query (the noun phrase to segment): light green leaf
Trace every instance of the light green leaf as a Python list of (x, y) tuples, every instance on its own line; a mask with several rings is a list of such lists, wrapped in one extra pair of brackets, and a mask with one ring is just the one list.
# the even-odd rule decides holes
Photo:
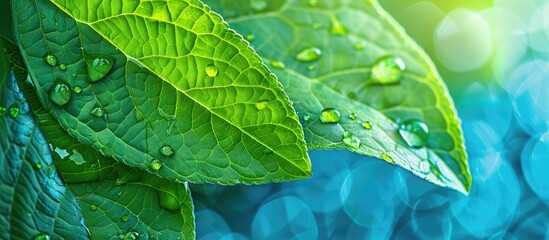
[[(297, 179), (310, 176), (311, 170), (301, 127), (290, 103), (277, 80), (243, 39), (227, 27), (220, 17), (197, 0), (141, 1), (54, 1), (66, 14), (47, 0), (12, 0), (15, 18), (15, 32), (38, 91), (41, 102), (71, 135), (126, 164), (146, 170), (153, 159), (161, 160), (164, 166), (156, 174), (169, 179), (199, 183), (210, 182), (229, 184), (238, 183), (259, 183)], [(82, 89), (79, 94), (63, 92), (50, 98), (47, 93), (55, 86), (66, 89), (55, 80), (59, 79), (72, 89), (77, 86)], [(53, 68), (43, 59), (49, 52), (59, 61)], [(254, 104), (265, 99), (269, 101), (266, 108), (258, 109)], [(104, 70), (108, 72), (105, 78), (98, 80)], [(113, 62), (112, 70), (103, 66)]]
[[(65, 186), (58, 175), (45, 139), (29, 111), (29, 107), (21, 91), (17, 86), (13, 72), (10, 73), (9, 61), (4, 52), (0, 50), (0, 114), (0, 167), (2, 173), (0, 179), (0, 224), (3, 229), (0, 234), (0, 239), (33, 239), (37, 236), (49, 236), (53, 239), (88, 239), (88, 233), (83, 221), (82, 214), (74, 196)], [(0, 49), (6, 49), (3, 45), (0, 39)], [(7, 112), (3, 111), (4, 107), (7, 107)]]
[[(152, 238), (165, 239), (194, 239), (194, 220), (192, 199), (188, 187), (184, 184), (170, 181), (145, 172), (139, 169), (129, 167), (109, 157), (104, 156), (98, 151), (79, 142), (68, 134), (40, 103), (37, 95), (28, 79), (18, 79), (32, 110), (52, 149), (55, 162), (64, 180), (75, 194), (92, 238), (99, 239), (144, 239)], [(120, 218), (128, 216), (128, 221), (124, 221)]]
[[(303, 1), (293, 0), (261, 1), (266, 4), (251, 4), (258, 1), (238, 1), (206, 0), (211, 7), (221, 13), (235, 30), (252, 39), (258, 53), (268, 63), (279, 78), (300, 116), (304, 127), (306, 140), (310, 148), (327, 149), (341, 149), (346, 148), (359, 153), (384, 159), (411, 171), (415, 174), (439, 185), (453, 188), (465, 193), (469, 191), (471, 182), (460, 125), (451, 99), (442, 80), (428, 57), (404, 32), (401, 28), (375, 1), (360, 0), (331, 0)], [(399, 124), (411, 119), (419, 119), (429, 127), (430, 135), (426, 148), (410, 148), (398, 131)], [(321, 123), (321, 111), (326, 108), (335, 108), (341, 116), (338, 124)], [(383, 69), (381, 64), (375, 72), (372, 66), (384, 59), (397, 60), (386, 63), (393, 68)], [(398, 59), (403, 60), (405, 71), (398, 71), (402, 66)], [(409, 138), (411, 146), (418, 139)], [(318, 57), (313, 56), (319, 51)]]

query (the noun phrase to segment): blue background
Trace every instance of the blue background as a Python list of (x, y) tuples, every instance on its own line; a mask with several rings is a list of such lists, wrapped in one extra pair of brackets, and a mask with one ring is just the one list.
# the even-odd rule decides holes
[(430, 55), (448, 85), (461, 117), (471, 171), (474, 181), (471, 193), (465, 196), (453, 191), (437, 187), (397, 167), (383, 161), (343, 151), (310, 151), (314, 175), (311, 179), (281, 184), (224, 187), (212, 185), (192, 185), (196, 208), (197, 239), (430, 239), (549, 239), (549, 69), (549, 3), (537, 0), (451, 1), (383, 0), (382, 4), (405, 28), (408, 32)]

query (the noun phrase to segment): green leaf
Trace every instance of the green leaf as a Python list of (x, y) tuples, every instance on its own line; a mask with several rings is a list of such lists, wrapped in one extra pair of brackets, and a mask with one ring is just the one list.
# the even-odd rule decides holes
[[(461, 129), (453, 104), (444, 84), (427, 55), (408, 37), (397, 23), (374, 1), (323, 0), (315, 1), (261, 1), (266, 4), (252, 4), (253, 1), (240, 2), (216, 0), (206, 0), (211, 7), (221, 13), (235, 30), (252, 39), (258, 53), (268, 63), (279, 78), (301, 118), (309, 148), (328, 149), (341, 149), (346, 148), (359, 153), (384, 159), (411, 171), (415, 174), (439, 185), (453, 188), (465, 193), (469, 191), (471, 183)], [(410, 148), (398, 132), (400, 123), (411, 119), (419, 119), (428, 125), (430, 135), (426, 148)], [(336, 108), (341, 116), (338, 124), (321, 124), (321, 111), (326, 108)], [(401, 65), (400, 61), (387, 62), (389, 69), (378, 68), (373, 72), (373, 67), (378, 61), (401, 59), (405, 65), (405, 72), (399, 71)], [(320, 57), (308, 58), (303, 56), (314, 56), (317, 51)]]
[[(48, 236), (54, 239), (88, 239), (88, 233), (83, 221), (82, 214), (74, 196), (64, 185), (56, 171), (47, 143), (29, 111), (29, 107), (21, 91), (16, 84), (15, 75), (11, 72), (8, 59), (4, 51), (0, 51), (0, 107), (7, 107), (7, 112), (1, 111), (0, 122), (0, 166), (1, 170), (0, 187), (2, 194), (0, 201), (0, 224), (3, 230), (0, 234), (1, 239), (32, 239), (40, 235)], [(0, 49), (6, 49), (1, 40)]]
[(104, 181), (81, 184), (71, 184), (70, 188), (76, 195), (93, 238), (98, 239), (117, 239), (121, 236), (130, 237), (140, 236), (142, 240), (151, 238), (160, 239), (194, 239), (194, 219), (192, 201), (190, 197), (190, 192), (187, 186), (147, 174), (140, 180), (117, 186), (115, 181)]
[[(53, 1), (73, 17), (66, 14), (46, 0), (12, 0), (16, 35), (38, 92), (40, 101), (73, 137), (131, 166), (146, 170), (154, 159), (160, 160), (164, 166), (155, 174), (169, 179), (199, 183), (208, 182), (228, 184), (239, 183), (259, 183), (298, 179), (310, 176), (311, 171), (301, 126), (289, 101), (275, 77), (243, 39), (227, 27), (221, 19), (200, 2), (176, 0), (166, 1)], [(61, 104), (70, 97), (67, 104), (58, 107), (48, 96), (48, 91), (62, 83), (71, 88), (80, 87), (82, 92), (68, 94), (64, 92), (52, 99)], [(106, 63), (107, 56), (114, 59), (112, 68), (103, 79), (96, 81), (98, 71), (108, 71), (100, 65)], [(50, 53), (58, 60), (58, 66), (51, 67), (43, 58)], [(259, 109), (254, 104), (264, 100), (268, 101), (267, 108)], [(85, 61), (85, 56), (95, 56), (99, 61)], [(173, 149), (173, 155), (167, 155), (160, 149)], [(217, 75), (212, 78), (212, 65)], [(95, 71), (91, 79), (88, 70)]]
[[(139, 237), (143, 239), (153, 238), (164, 239), (194, 239), (194, 224), (193, 205), (189, 190), (186, 184), (178, 183), (163, 179), (138, 169), (129, 167), (109, 157), (103, 156), (100, 152), (81, 143), (70, 136), (39, 102), (38, 97), (30, 83), (24, 79), (19, 79), (20, 83), (40, 126), (54, 151), (53, 155), (57, 166), (68, 186), (75, 194), (92, 238), (97, 239), (132, 239)], [(128, 216), (128, 221), (122, 221), (123, 216)]]
[[(91, 237), (95, 239), (117, 239), (122, 236), (131, 238), (139, 236), (145, 239), (154, 237), (161, 239), (194, 239), (194, 220), (192, 199), (188, 187), (183, 184), (170, 181), (142, 171), (136, 168), (131, 168), (111, 158), (103, 156), (100, 152), (79, 142), (68, 134), (39, 103), (38, 98), (29, 85), (25, 84), (27, 88), (26, 94), (36, 117), (54, 149), (54, 155), (55, 161), (69, 187), (75, 194), (90, 232)], [(122, 216), (127, 216), (130, 220), (122, 221)]]

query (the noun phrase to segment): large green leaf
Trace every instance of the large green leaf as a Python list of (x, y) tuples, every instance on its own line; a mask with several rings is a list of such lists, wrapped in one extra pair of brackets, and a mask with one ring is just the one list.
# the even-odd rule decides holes
[[(155, 173), (170, 180), (191, 181), (196, 183), (211, 182), (228, 184), (239, 183), (258, 183), (297, 179), (310, 176), (311, 170), (301, 127), (293, 109), (276, 78), (242, 38), (227, 27), (221, 18), (200, 2), (192, 0), (148, 1), (53, 1), (70, 15), (67, 15), (47, 0), (13, 0), (15, 33), (42, 103), (72, 136), (114, 158), (129, 165), (148, 170), (151, 162), (155, 159), (162, 161), (163, 167)], [(56, 79), (63, 81), (71, 88), (80, 87), (81, 93), (73, 93), (69, 102), (62, 106), (55, 105), (48, 95), (48, 91), (57, 84)], [(89, 82), (101, 76), (102, 69), (86, 67), (98, 54), (113, 57), (114, 65), (105, 78), (95, 82)], [(58, 66), (52, 67), (42, 59), (49, 52), (58, 59)], [(100, 115), (97, 109), (106, 112), (101, 118), (93, 115)], [(169, 156), (161, 152), (170, 153), (170, 146), (175, 154)]]
[[(0, 41), (0, 58), (0, 107), (2, 107), (0, 118), (0, 166), (2, 173), (0, 179), (0, 224), (3, 230), (0, 234), (0, 239), (33, 239), (38, 236), (49, 236), (54, 239), (84, 239), (88, 237), (88, 233), (83, 221), (82, 214), (74, 196), (64, 185), (56, 171), (47, 143), (29, 111), (29, 107), (22, 93), (16, 83), (14, 73), (10, 72), (9, 61), (4, 53), (6, 49)], [(7, 113), (2, 109), (7, 106)]]
[(80, 142), (70, 136), (39, 102), (38, 97), (29, 80), (19, 78), (20, 85), (40, 126), (52, 149), (55, 162), (63, 178), (75, 194), (92, 239), (146, 239), (150, 238), (167, 239), (194, 239), (194, 220), (192, 199), (187, 185), (170, 181), (145, 172), (139, 169), (129, 167), (109, 157), (104, 156), (98, 151)]
[[(392, 18), (374, 0), (320, 0), (310, 1), (290, 0), (262, 1), (238, 1), (206, 0), (211, 7), (221, 13), (235, 30), (249, 37), (257, 51), (276, 73), (297, 110), (305, 130), (305, 136), (309, 147), (322, 149), (347, 148), (360, 153), (384, 159), (399, 165), (432, 182), (464, 192), (469, 192), (471, 181), (459, 121), (445, 86), (429, 58), (404, 32)], [(418, 119), (426, 123), (430, 131), (430, 137), (426, 147), (418, 149), (410, 148), (399, 134), (399, 122), (405, 122), (411, 119)], [(382, 84), (379, 78), (373, 78), (372, 67), (387, 56), (402, 59), (406, 68), (399, 82)], [(343, 116), (338, 124), (324, 124), (319, 120), (321, 111), (326, 108), (336, 108)], [(321, 56), (316, 60), (315, 53), (303, 54), (303, 49), (318, 48)], [(370, 130), (365, 129), (362, 125), (367, 120), (372, 126)], [(358, 116), (356, 120), (348, 116), (354, 113)]]

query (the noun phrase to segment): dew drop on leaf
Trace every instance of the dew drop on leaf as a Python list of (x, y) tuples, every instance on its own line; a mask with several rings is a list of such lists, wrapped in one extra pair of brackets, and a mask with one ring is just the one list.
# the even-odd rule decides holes
[(307, 68), (307, 70), (312, 71), (316, 69), (316, 66), (314, 65), (309, 65)]
[(77, 94), (80, 93), (81, 93), (82, 89), (80, 88), (82, 87), (76, 86), (73, 88), (73, 92)]
[(46, 63), (53, 67), (57, 65), (58, 63), (58, 58), (51, 54), (48, 54), (43, 57), (43, 58)]
[(114, 63), (114, 58), (106, 55), (85, 55), (84, 58), (87, 68), (89, 80), (93, 83), (102, 79), (112, 70)]
[(60, 70), (65, 71), (67, 68), (65, 64), (60, 64), (59, 67)]
[(35, 240), (50, 240), (51, 238), (48, 234), (44, 233), (40, 233), (36, 235), (34, 239)]
[(67, 84), (62, 81), (58, 79), (54, 84), (50, 90), (49, 93), (49, 97), (52, 102), (59, 106), (62, 106), (66, 104), (70, 101), (71, 97), (71, 92)]
[(128, 230), (128, 232), (124, 234), (119, 234), (118, 237), (119, 239), (124, 240), (135, 240), (139, 238), (140, 234), (137, 232), (133, 230)]
[(376, 83), (385, 84), (389, 84), (398, 83), (401, 79), (403, 75), (403, 71), (405, 70), (405, 65), (402, 59), (395, 57), (388, 56), (381, 58), (376, 62), (372, 68), (371, 76), (371, 80)]
[(355, 136), (350, 132), (344, 132), (342, 141), (349, 150), (357, 150), (360, 146), (361, 142), (359, 138)]
[(170, 211), (175, 212), (179, 211), (181, 206), (177, 198), (172, 193), (160, 190), (156, 192), (158, 192), (159, 200), (159, 205), (163, 208)]
[(3, 116), (6, 112), (6, 107), (2, 106), (0, 106), (0, 116)]
[(311, 117), (312, 116), (307, 115), (303, 117), (303, 120), (306, 122), (310, 121)]
[(347, 116), (352, 120), (356, 120), (357, 118), (357, 114), (356, 113), (352, 113)]
[(168, 157), (174, 154), (174, 151), (172, 147), (167, 145), (164, 146), (160, 148), (160, 153), (163, 155)]
[(247, 34), (245, 38), (250, 42), (251, 42), (255, 40), (255, 36), (252, 34)]
[(215, 65), (211, 64), (208, 64), (205, 69), (206, 73), (209, 77), (216, 77), (218, 74), (218, 69)]
[(268, 3), (264, 0), (250, 0), (250, 6), (253, 10), (257, 11), (261, 11), (267, 8), (268, 7)]
[(420, 148), (426, 145), (429, 138), (429, 129), (427, 125), (423, 122), (419, 120), (415, 119), (410, 119), (412, 120), (403, 121), (398, 130), (399, 134), (409, 147), (414, 148)]
[(123, 215), (121, 218), (122, 221), (124, 222), (128, 222), (129, 220), (129, 216), (127, 215)]
[(361, 125), (364, 129), (369, 130), (373, 129), (372, 128), (372, 126), (370, 122), (368, 121), (366, 121), (361, 124)]
[(38, 163), (35, 163), (34, 167), (37, 171), (38, 170), (42, 169), (42, 163), (41, 162), (36, 162)]
[(74, 73), (70, 76), (75, 77), (77, 77), (77, 75), (78, 74)]
[(89, 208), (90, 210), (91, 211), (95, 211), (99, 208), (97, 206), (92, 204), (92, 206), (91, 204)]
[(365, 44), (362, 42), (358, 42), (360, 43), (356, 43), (354, 47), (355, 49), (355, 50), (359, 51), (364, 49), (365, 48)]
[(321, 56), (322, 53), (320, 49), (315, 47), (309, 47), (302, 50), (296, 55), (296, 59), (299, 61), (304, 62), (310, 62), (318, 60)]
[(273, 68), (281, 70), (285, 69), (285, 66), (283, 62), (276, 60), (272, 60), (271, 59), (270, 64)]
[(160, 160), (156, 159), (152, 160), (150, 164), (150, 168), (155, 171), (158, 171), (162, 166), (162, 164)]
[(326, 108), (321, 112), (320, 117), (320, 121), (323, 123), (337, 123), (340, 121), (341, 115), (339, 111), (333, 108)]
[(105, 111), (103, 107), (98, 106), (94, 108), (90, 111), (90, 113), (91, 115), (97, 117), (103, 117), (105, 115)]
[(20, 112), (20, 109), (18, 105), (14, 103), (14, 104), (11, 105), (9, 109), (9, 114), (13, 119), (14, 117), (14, 119), (18, 117)]
[(268, 105), (269, 101), (267, 100), (260, 100), (260, 101), (255, 104), (255, 105), (258, 110), (262, 110), (268, 107)]

